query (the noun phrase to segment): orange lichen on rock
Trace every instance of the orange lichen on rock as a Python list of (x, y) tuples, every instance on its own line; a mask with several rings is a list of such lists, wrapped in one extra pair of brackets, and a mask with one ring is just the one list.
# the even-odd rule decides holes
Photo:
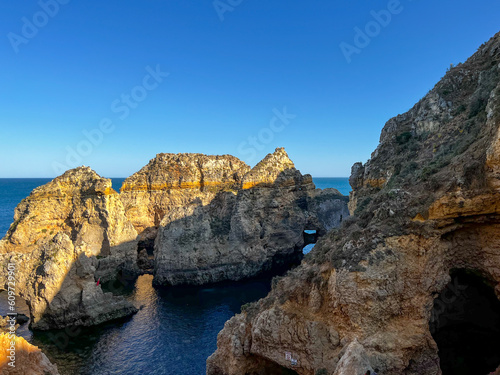
[(225, 183), (217, 181), (191, 182), (187, 182), (183, 181), (178, 183), (171, 183), (155, 184), (147, 185), (145, 184), (137, 185), (126, 183), (124, 183), (120, 190), (121, 192), (136, 191), (161, 191), (165, 190), (186, 189), (196, 189), (208, 186), (212, 186), (216, 187), (218, 186), (225, 185)]
[(364, 184), (365, 186), (369, 186), (375, 188), (380, 188), (384, 186), (386, 184), (387, 180), (384, 178), (380, 178), (376, 179), (368, 179), (364, 181)]

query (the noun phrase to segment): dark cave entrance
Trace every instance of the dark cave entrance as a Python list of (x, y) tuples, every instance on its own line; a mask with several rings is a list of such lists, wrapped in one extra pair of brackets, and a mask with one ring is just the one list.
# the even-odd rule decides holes
[(261, 357), (259, 356), (255, 356), (255, 366), (253, 370), (245, 372), (245, 375), (298, 375), (298, 373), (292, 369), (282, 366), (277, 363)]
[(496, 370), (500, 363), (500, 302), (497, 298), (492, 287), (485, 279), (474, 272), (463, 270), (456, 270), (451, 273), (452, 280), (434, 301), (434, 306), (429, 325), (431, 333), (438, 346), (439, 352), (440, 364), (443, 375), (485, 375)]
[(137, 254), (137, 264), (139, 268), (143, 274), (153, 274), (154, 266), (154, 245), (157, 233), (157, 228), (155, 227), (146, 228), (140, 235), (137, 247), (138, 256)]

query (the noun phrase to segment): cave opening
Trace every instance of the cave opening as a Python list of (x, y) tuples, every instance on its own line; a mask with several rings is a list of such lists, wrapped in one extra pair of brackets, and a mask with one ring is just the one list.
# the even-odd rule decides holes
[(137, 246), (137, 264), (142, 273), (147, 274), (153, 274), (154, 264), (154, 245), (157, 233), (157, 227), (149, 227), (144, 230), (139, 236), (139, 240)]
[(314, 229), (305, 229), (303, 232), (303, 238), (304, 242), (303, 253), (304, 255), (310, 252), (314, 247), (318, 239), (318, 231)]
[(500, 301), (496, 296), (492, 285), (475, 271), (461, 269), (452, 271), (450, 282), (435, 300), (429, 325), (431, 333), (438, 346), (441, 371), (443, 375), (466, 375), (473, 374), (478, 375), (489, 374), (497, 369), (500, 365)]
[(283, 366), (273, 361), (264, 358), (259, 356), (255, 356), (255, 368), (249, 371), (245, 372), (245, 375), (298, 375), (298, 373), (292, 369)]

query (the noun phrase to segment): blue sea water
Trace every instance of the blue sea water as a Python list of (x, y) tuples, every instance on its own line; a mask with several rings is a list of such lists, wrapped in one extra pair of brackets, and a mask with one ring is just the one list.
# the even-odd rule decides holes
[(21, 200), (28, 196), (33, 189), (50, 181), (52, 179), (44, 178), (46, 179), (38, 178), (21, 178), (17, 179), (0, 179), (0, 237), (4, 236), (13, 220), (14, 210)]
[[(121, 288), (121, 293), (137, 306), (144, 306), (139, 312), (130, 318), (90, 328), (83, 328), (74, 334), (69, 335), (61, 331), (33, 332), (24, 324), (17, 333), (42, 349), (53, 363), (57, 364), (61, 375), (119, 375), (151, 374), (156, 375), (192, 375), (205, 374), (205, 362), (207, 357), (215, 351), (217, 335), (227, 320), (240, 311), (242, 305), (263, 297), (270, 291), (270, 279), (258, 279), (235, 283), (226, 283), (208, 287), (197, 287), (153, 288), (151, 275), (145, 275), (140, 277), (131, 284)], [(44, 184), (51, 179), (0, 179), (0, 235), (4, 235), (12, 222), (15, 206), (36, 187)], [(335, 188), (347, 195), (350, 189), (346, 178), (313, 178), (317, 188)], [(0, 316), (8, 313), (5, 293), (0, 293)], [(24, 302), (17, 298), (18, 312), (30, 315)], [(113, 187), (118, 191), (123, 179), (113, 179)], [(312, 243), (304, 252), (311, 251)]]
[(313, 181), (316, 187), (320, 189), (330, 188), (334, 188), (338, 190), (342, 194), (348, 196), (350, 191), (352, 190), (347, 177), (313, 177)]

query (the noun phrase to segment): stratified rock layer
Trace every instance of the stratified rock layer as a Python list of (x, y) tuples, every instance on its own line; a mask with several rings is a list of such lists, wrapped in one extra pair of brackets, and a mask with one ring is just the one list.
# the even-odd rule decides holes
[[(178, 154), (163, 153), (158, 155), (139, 171), (128, 178), (123, 183), (120, 196), (125, 207), (127, 216), (139, 233), (143, 233), (148, 228), (156, 229), (166, 214), (175, 209), (183, 209), (188, 216), (196, 207), (209, 203), (218, 192), (238, 189), (244, 174), (251, 168), (236, 157), (229, 155), (218, 156), (188, 153)], [(155, 232), (152, 237), (154, 240)]]
[(303, 175), (296, 169), (284, 149), (280, 148), (265, 158), (243, 177), (241, 188), (234, 191), (219, 192), (207, 205), (197, 207), (190, 215), (186, 215), (185, 208), (180, 208), (169, 211), (161, 222), (155, 245), (155, 263), (154, 280), (156, 284), (202, 284), (246, 278), (277, 268), (286, 268), (300, 261), (304, 244), (304, 230), (311, 229), (323, 234), (332, 227), (339, 226), (343, 218), (348, 216), (346, 199), (335, 189), (315, 190), (311, 175)]
[(83, 167), (68, 171), (47, 184), (37, 188), (17, 206), (13, 223), (4, 239), (0, 243), (0, 287), (7, 290), (9, 265), (13, 270), (17, 293), (25, 299), (30, 309), (32, 327), (39, 329), (61, 328), (71, 325), (90, 325), (132, 314), (137, 309), (122, 298), (103, 293), (95, 281), (113, 278), (119, 271), (137, 274), (137, 234), (131, 223), (127, 222), (122, 204), (117, 193), (111, 189), (111, 181), (100, 177), (89, 168)]
[[(466, 62), (455, 67), (411, 110), (390, 120), (383, 129), (379, 145), (366, 165), (358, 163), (353, 168), (350, 180), (353, 190), (349, 206), (353, 215), (341, 228), (330, 231), (298, 267), (283, 278), (276, 280), (269, 296), (245, 308), (243, 312), (228, 321), (218, 337), (218, 349), (207, 361), (207, 375), (267, 374), (276, 365), (292, 369), (299, 374), (360, 374), (377, 366), (384, 375), (441, 375), (438, 348), (429, 330), (434, 300), (450, 281), (450, 272), (454, 269), (470, 270), (479, 275), (500, 295), (500, 34), (497, 34)], [(298, 361), (294, 367), (290, 358)]]

